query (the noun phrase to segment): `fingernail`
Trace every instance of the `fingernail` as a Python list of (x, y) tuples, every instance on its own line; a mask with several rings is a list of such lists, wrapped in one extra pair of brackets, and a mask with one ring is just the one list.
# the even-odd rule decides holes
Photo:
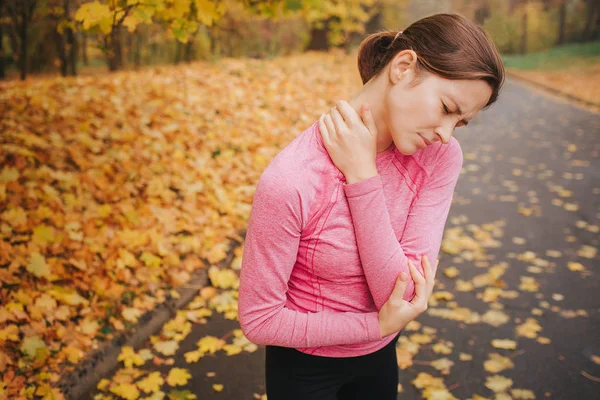
[(400, 280), (404, 282), (408, 280), (408, 275), (406, 273), (402, 272), (400, 274)]

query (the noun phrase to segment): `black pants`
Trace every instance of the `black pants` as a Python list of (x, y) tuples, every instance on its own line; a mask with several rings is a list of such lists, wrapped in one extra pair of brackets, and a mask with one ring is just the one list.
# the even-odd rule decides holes
[(400, 335), (400, 332), (390, 343), (383, 348), (375, 352), (361, 356), (340, 358), (318, 356), (306, 354), (292, 348), (267, 345), (265, 361), (266, 391), (268, 400), (397, 400), (398, 370), (395, 346)]

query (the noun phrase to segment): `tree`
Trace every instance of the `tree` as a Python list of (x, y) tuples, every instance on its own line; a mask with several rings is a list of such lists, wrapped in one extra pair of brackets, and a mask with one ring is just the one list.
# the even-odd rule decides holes
[(587, 10), (586, 15), (586, 20), (584, 30), (582, 36), (582, 41), (588, 41), (593, 40), (600, 37), (600, 0), (585, 0)]
[(131, 32), (135, 32), (137, 25), (155, 22), (164, 23), (173, 36), (181, 42), (185, 43), (198, 30), (198, 23), (209, 25), (222, 16), (225, 10), (223, 4), (218, 0), (113, 0), (100, 2), (96, 0), (92, 2), (83, 4), (76, 12), (75, 19), (82, 22), (84, 30), (99, 32), (103, 37), (109, 70), (114, 71), (119, 69), (123, 66), (121, 32), (124, 26)]
[(324, 0), (322, 1), (306, 1), (302, 3), (302, 10), (307, 20), (311, 25), (311, 39), (307, 49), (316, 50), (327, 50), (330, 45), (337, 46), (343, 46), (348, 51), (351, 39), (354, 34), (364, 34), (367, 22), (380, 11), (380, 4), (375, 0)]
[(5, 0), (0, 0), (0, 79), (5, 79), (5, 56), (3, 44), (4, 30), (4, 26), (3, 22), (4, 16), (4, 6)]
[(37, 5), (37, 0), (8, 0), (6, 4), (6, 9), (11, 20), (14, 37), (19, 37), (20, 45), (17, 52), (16, 45), (13, 49), (18, 55), (18, 60), (21, 80), (25, 80), (28, 70), (28, 59), (27, 55), (28, 49), (28, 36), (29, 26), (33, 19), (35, 10)]
[(65, 76), (69, 75), (76, 76), (77, 53), (78, 45), (75, 35), (75, 23), (71, 16), (71, 6), (74, 0), (48, 0), (48, 18), (51, 22), (52, 26), (52, 36), (55, 43), (56, 49), (60, 64), (59, 66), (62, 75)]

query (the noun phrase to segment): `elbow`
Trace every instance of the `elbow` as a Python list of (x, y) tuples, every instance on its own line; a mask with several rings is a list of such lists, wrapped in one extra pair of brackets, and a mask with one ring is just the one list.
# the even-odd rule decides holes
[(253, 320), (250, 320), (247, 315), (239, 313), (238, 316), (240, 324), (240, 327), (245, 337), (251, 342), (258, 345), (266, 345), (270, 344), (264, 334), (261, 334), (259, 319), (254, 318)]

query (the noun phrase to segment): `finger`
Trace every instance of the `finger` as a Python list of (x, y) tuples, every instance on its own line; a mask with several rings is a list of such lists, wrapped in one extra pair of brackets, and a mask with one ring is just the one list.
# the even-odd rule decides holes
[(330, 110), (330, 114), (338, 134), (342, 134), (346, 131), (347, 127), (346, 123), (339, 112), (336, 107), (335, 107)]
[(408, 269), (412, 278), (412, 279), (415, 284), (415, 297), (420, 298), (427, 296), (427, 284), (425, 280), (413, 262), (409, 258), (408, 263)]
[(363, 104), (361, 108), (362, 111), (361, 116), (363, 122), (367, 128), (368, 128), (372, 135), (377, 135), (377, 128), (370, 108), (367, 104)]
[(414, 304), (418, 304), (420, 298), (421, 299), (426, 298), (427, 294), (427, 287), (426, 283), (424, 279), (419, 272), (413, 262), (409, 259), (408, 263), (409, 265), (409, 271), (411, 275), (414, 282), (415, 295), (411, 301)]
[(327, 113), (324, 117), (324, 121), (327, 128), (328, 134), (329, 139), (332, 140), (336, 138), (337, 132), (331, 117), (329, 113)]
[(429, 258), (427, 255), (423, 255), (422, 258), (422, 263), (425, 279), (428, 285), (432, 288), (434, 284), (435, 280), (435, 273), (434, 269), (431, 265)]
[(327, 144), (329, 143), (329, 134), (327, 128), (325, 124), (324, 119), (325, 114), (323, 113), (319, 119), (319, 120), (318, 124), (320, 133), (324, 143)]
[(399, 298), (397, 299), (402, 299), (405, 293), (406, 289), (408, 285), (409, 275), (404, 272), (401, 272), (397, 278), (395, 286), (391, 296), (389, 297), (394, 296)]
[(347, 102), (342, 100), (336, 104), (338, 110), (347, 124), (349, 126), (355, 124), (359, 122), (360, 117), (356, 111)]
[(426, 280), (422, 273), (420, 272), (412, 261), (412, 260), (408, 259), (409, 265), (409, 269), (412, 275), (413, 280), (417, 283), (425, 284)]

